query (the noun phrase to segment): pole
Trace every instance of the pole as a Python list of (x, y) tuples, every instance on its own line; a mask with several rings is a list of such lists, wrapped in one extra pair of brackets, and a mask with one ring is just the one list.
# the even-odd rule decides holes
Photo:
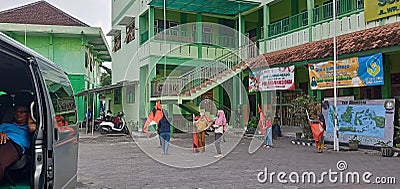
[(334, 37), (333, 35), (334, 61), (334, 149), (335, 151), (339, 151), (338, 131), (337, 120), (337, 69), (336, 64), (337, 58), (336, 39), (336, 0), (333, 0), (333, 22), (334, 26), (333, 29)]
[[(164, 2), (163, 5), (163, 9), (164, 25), (163, 23), (164, 27), (164, 44), (166, 48), (166, 0), (162, 1)], [(165, 79), (166, 75), (166, 54), (168, 53), (165, 53), (164, 58), (164, 72), (163, 74)]]

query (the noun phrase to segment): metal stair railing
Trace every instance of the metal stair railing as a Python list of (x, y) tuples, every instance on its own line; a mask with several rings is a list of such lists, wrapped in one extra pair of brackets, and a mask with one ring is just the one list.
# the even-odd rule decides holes
[(235, 51), (232, 51), (228, 53), (223, 55), (215, 60), (204, 65), (196, 68), (180, 76), (170, 76), (167, 78), (156, 81), (152, 83), (151, 88), (153, 97), (166, 96), (178, 96), (185, 93), (197, 88), (201, 88), (201, 85), (210, 79), (218, 80), (224, 72), (229, 74), (233, 69), (237, 65), (244, 60), (258, 56), (258, 52), (255, 44), (254, 44), (245, 45)]

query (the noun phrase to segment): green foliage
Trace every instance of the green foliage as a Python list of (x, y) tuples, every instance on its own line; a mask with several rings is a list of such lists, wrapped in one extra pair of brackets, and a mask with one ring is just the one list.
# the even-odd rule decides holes
[(400, 147), (400, 126), (393, 126), (395, 127), (394, 140), (396, 144), (397, 147)]
[(110, 85), (111, 83), (111, 74), (106, 73), (102, 73), (101, 78), (100, 76), (100, 80), (101, 86), (103, 86)]
[(311, 119), (313, 118), (312, 116), (317, 114), (319, 112), (318, 107), (318, 103), (315, 97), (311, 97), (307, 95), (302, 95), (291, 101), (292, 109), (291, 107), (291, 112), (293, 116), (293, 119), (299, 120), (300, 122), (300, 126), (303, 130), (303, 134), (304, 133), (308, 136), (312, 136), (309, 122), (306, 111), (307, 110)]
[(252, 118), (251, 116), (249, 123), (248, 121), (248, 126), (246, 127), (251, 128), (257, 128), (259, 119), (257, 118), (259, 117), (254, 116)]

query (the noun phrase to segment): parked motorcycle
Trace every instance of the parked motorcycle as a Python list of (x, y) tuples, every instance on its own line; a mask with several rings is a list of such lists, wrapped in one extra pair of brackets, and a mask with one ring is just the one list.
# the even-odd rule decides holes
[(100, 123), (100, 133), (102, 134), (106, 134), (116, 132), (121, 132), (125, 134), (129, 134), (129, 130), (126, 123), (125, 119), (123, 118), (124, 114), (123, 112), (119, 112), (118, 111), (117, 116), (109, 118)]
[[(98, 131), (100, 129), (100, 125), (104, 120), (105, 122), (106, 118), (104, 114), (104, 112), (100, 112), (100, 116), (94, 120), (94, 131)], [(86, 119), (84, 119), (82, 123), (83, 126), (86, 127)]]

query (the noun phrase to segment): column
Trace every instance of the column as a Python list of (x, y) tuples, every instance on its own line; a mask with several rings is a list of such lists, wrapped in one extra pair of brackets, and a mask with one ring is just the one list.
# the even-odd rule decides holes
[(270, 22), (270, 8), (268, 4), (267, 4), (263, 6), (263, 13), (264, 17), (263, 22), (263, 28), (264, 40), (265, 38), (264, 43), (264, 53), (268, 52), (267, 51), (267, 40), (265, 39), (268, 39), (269, 27), (268, 29)]
[(307, 6), (308, 20), (309, 36), (309, 42), (313, 41), (312, 40), (313, 33), (312, 30), (313, 16), (314, 0), (307, 0)]
[(53, 34), (50, 34), (49, 36), (50, 40), (49, 47), (49, 59), (52, 61), (54, 61), (54, 49), (53, 38)]
[(148, 17), (149, 25), (149, 29), (148, 36), (149, 34), (149, 39), (152, 39), (154, 36), (154, 7), (151, 6), (150, 5), (148, 14), (149, 18)]
[(196, 41), (198, 48), (198, 58), (201, 59), (202, 57), (202, 36), (203, 38), (202, 31), (202, 17), (201, 13), (197, 13), (196, 18)]
[(382, 87), (382, 99), (386, 99), (391, 97), (392, 96), (391, 93), (391, 63), (390, 59), (391, 60), (389, 55), (382, 55), (384, 56), (383, 58), (384, 62), (383, 64), (384, 80), (384, 84)]

